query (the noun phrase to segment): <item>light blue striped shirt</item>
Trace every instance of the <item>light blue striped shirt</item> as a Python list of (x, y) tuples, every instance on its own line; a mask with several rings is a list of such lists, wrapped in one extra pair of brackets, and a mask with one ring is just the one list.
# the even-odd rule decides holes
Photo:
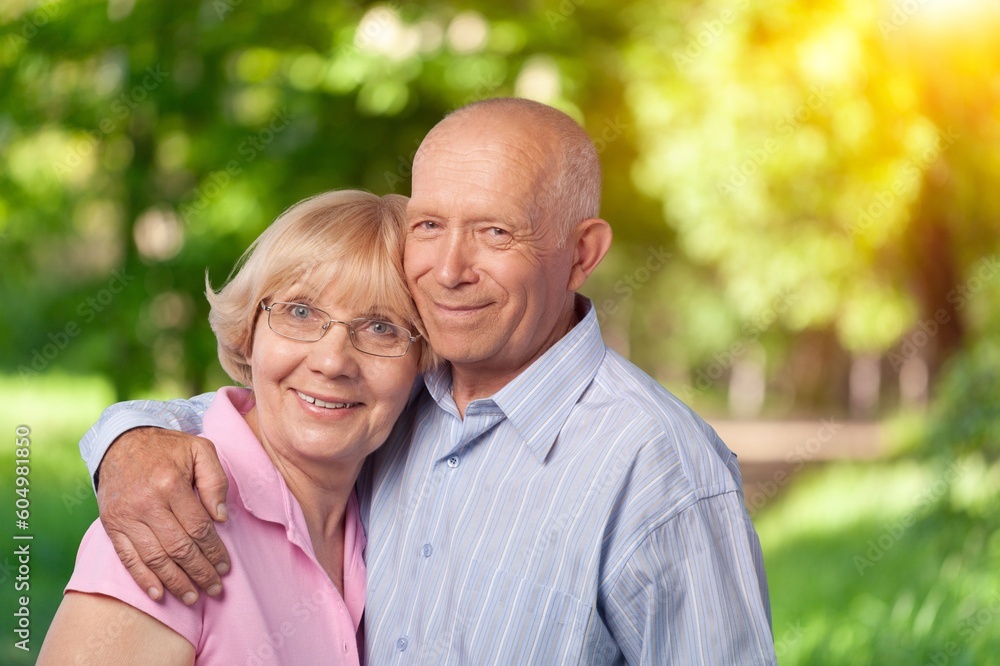
[[(775, 664), (768, 595), (759, 541), (744, 507), (737, 460), (709, 426), (651, 378), (603, 344), (593, 307), (578, 325), (517, 378), (490, 398), (470, 402), (462, 420), (451, 395), (451, 377), (446, 368), (426, 378), (426, 386), (359, 478), (359, 497), (368, 531), (366, 625), (368, 660), (372, 664)], [(205, 395), (190, 402), (124, 403), (109, 409), (80, 445), (91, 472), (116, 434), (141, 424), (198, 431)]]

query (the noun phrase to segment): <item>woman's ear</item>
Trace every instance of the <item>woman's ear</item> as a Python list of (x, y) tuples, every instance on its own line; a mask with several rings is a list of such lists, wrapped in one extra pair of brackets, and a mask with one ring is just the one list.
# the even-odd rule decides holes
[(602, 260), (609, 250), (613, 236), (610, 224), (601, 218), (589, 218), (579, 223), (571, 236), (571, 240), (574, 244), (573, 264), (570, 275), (568, 287), (568, 291), (577, 291)]

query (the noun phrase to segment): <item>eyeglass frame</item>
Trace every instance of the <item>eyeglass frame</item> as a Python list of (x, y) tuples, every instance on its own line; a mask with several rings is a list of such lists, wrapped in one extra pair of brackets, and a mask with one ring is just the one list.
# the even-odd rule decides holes
[[(335, 320), (325, 311), (317, 307), (303, 303), (277, 301), (267, 305), (263, 299), (260, 303), (261, 309), (267, 312), (267, 318), (268, 328), (276, 334), (287, 339), (302, 342), (317, 342), (322, 339), (331, 328), (331, 324), (340, 324), (347, 327), (352, 345), (359, 352), (379, 358), (401, 358), (407, 354), (412, 344), (422, 337), (419, 333), (415, 335), (408, 329), (388, 321), (370, 317), (358, 317), (348, 321)], [(319, 337), (313, 340), (305, 340), (289, 336), (274, 329), (271, 323), (270, 317), (273, 306), (278, 305), (299, 305), (320, 313), (327, 318), (327, 322), (321, 326), (321, 333)], [(353, 323), (357, 321), (382, 321), (405, 332), (407, 337), (407, 347), (401, 354), (395, 355), (378, 354), (359, 348), (355, 338)]]

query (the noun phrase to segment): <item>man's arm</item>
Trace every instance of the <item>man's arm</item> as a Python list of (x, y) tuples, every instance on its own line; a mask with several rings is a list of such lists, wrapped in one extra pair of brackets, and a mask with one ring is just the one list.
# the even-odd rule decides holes
[(190, 434), (196, 434), (202, 431), (202, 416), (214, 397), (214, 393), (205, 393), (186, 400), (173, 400), (168, 402), (135, 400), (114, 404), (103, 411), (97, 423), (88, 430), (79, 443), (80, 452), (93, 480), (107, 451), (118, 437), (130, 430), (145, 426), (174, 430)]
[(628, 664), (738, 664), (769, 665), (776, 663), (771, 626), (770, 607), (759, 543), (737, 492), (729, 492), (701, 499), (649, 533), (624, 564), (616, 581), (612, 581), (605, 607), (608, 626)]
[(106, 410), (97, 424), (81, 439), (80, 450), (96, 483), (101, 520), (121, 560), (137, 583), (155, 600), (162, 596), (162, 586), (189, 605), (198, 598), (197, 585), (213, 596), (221, 592), (221, 574), (229, 570), (229, 557), (211, 521), (227, 519), (225, 501), (229, 483), (209, 440), (176, 431), (201, 432), (201, 417), (214, 395), (206, 393), (189, 401), (177, 400), (165, 403), (152, 401), (121, 403)]

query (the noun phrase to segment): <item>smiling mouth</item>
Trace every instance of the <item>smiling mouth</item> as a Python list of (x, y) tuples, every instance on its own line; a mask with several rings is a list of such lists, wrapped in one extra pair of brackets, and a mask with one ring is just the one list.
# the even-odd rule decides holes
[(480, 310), (487, 306), (483, 305), (451, 305), (439, 303), (436, 304), (438, 308), (447, 312), (453, 312), (457, 313), (466, 312), (470, 312)]
[(296, 390), (297, 395), (303, 400), (318, 407), (329, 409), (342, 409), (358, 405), (360, 403), (345, 403), (327, 402), (313, 397)]

